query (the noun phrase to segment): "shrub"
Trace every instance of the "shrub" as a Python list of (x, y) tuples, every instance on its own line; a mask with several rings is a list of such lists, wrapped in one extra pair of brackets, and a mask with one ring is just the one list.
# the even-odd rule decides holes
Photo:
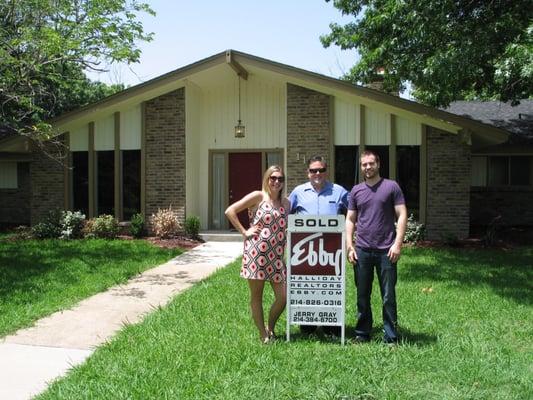
[(88, 220), (84, 227), (84, 231), (85, 237), (90, 238), (116, 238), (120, 230), (119, 223), (113, 216), (104, 214), (99, 216), (99, 217)]
[(406, 232), (404, 238), (404, 243), (411, 243), (415, 244), (419, 241), (424, 239), (425, 231), (425, 226), (421, 223), (416, 220), (415, 219), (413, 214), (410, 214), (408, 218), (407, 223)]
[(70, 211), (63, 211), (61, 214), (61, 219), (60, 223), (61, 229), (60, 239), (68, 239), (79, 238), (82, 236), (82, 232), (84, 225), (85, 215), (78, 211), (74, 212)]
[(186, 218), (185, 222), (185, 226), (184, 226), (186, 234), (190, 237), (194, 239), (198, 238), (200, 229), (200, 218), (197, 216), (192, 215)]
[(33, 237), (40, 239), (49, 238), (53, 238), (70, 239), (82, 237), (82, 230), (85, 219), (85, 215), (78, 211), (74, 212), (70, 211), (62, 211), (58, 209), (49, 211), (42, 221), (35, 225), (31, 229)]
[(160, 238), (166, 238), (171, 237), (177, 234), (181, 229), (181, 227), (177, 213), (171, 209), (170, 205), (168, 209), (158, 209), (157, 213), (151, 215), (151, 223), (154, 234)]
[(139, 213), (132, 215), (132, 217), (130, 223), (129, 231), (132, 236), (136, 238), (140, 238), (144, 235), (145, 231), (144, 217)]
[(31, 228), (27, 226), (21, 225), (16, 227), (13, 229), (14, 237), (13, 235), (14, 240), (28, 240), (34, 238), (33, 231), (32, 233), (32, 228)]
[(48, 212), (44, 219), (32, 227), (32, 233), (33, 237), (40, 239), (53, 238), (59, 238), (61, 235), (62, 227), (61, 223), (62, 215), (62, 211), (58, 209), (55, 209)]

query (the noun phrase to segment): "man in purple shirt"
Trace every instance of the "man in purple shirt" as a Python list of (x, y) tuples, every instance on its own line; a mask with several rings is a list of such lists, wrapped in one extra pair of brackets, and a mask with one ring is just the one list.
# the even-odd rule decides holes
[[(395, 288), (397, 279), (397, 270), (396, 265), (399, 258), (407, 223), (407, 211), (403, 194), (398, 184), (392, 180), (381, 178), (379, 171), (380, 163), (379, 156), (371, 151), (364, 151), (360, 158), (360, 165), (365, 181), (353, 187), (348, 197), (348, 210), (346, 218), (346, 247), (350, 262), (355, 263), (355, 280), (357, 291), (357, 321), (355, 332), (357, 342), (369, 342), (373, 322), (370, 298), (375, 267), (379, 282), (382, 300), (382, 312), (384, 328), (384, 343), (393, 344), (398, 342), (397, 321), (397, 308)], [(356, 231), (355, 248), (353, 240)]]

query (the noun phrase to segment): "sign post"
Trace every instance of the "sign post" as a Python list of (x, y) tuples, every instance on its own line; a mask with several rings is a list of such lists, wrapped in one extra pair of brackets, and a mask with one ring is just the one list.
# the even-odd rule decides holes
[(342, 215), (319, 216), (310, 215), (289, 215), (287, 235), (287, 341), (290, 341), (290, 325), (341, 326), (341, 342), (344, 346), (345, 338), (345, 233), (344, 229), (345, 219)]

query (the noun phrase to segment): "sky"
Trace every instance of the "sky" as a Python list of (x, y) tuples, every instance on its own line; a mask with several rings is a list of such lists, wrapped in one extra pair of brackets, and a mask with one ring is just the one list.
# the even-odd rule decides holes
[(195, 1), (167, 0), (145, 0), (156, 13), (155, 17), (145, 14), (139, 15), (146, 32), (154, 32), (154, 41), (140, 43), (142, 54), (139, 64), (111, 66), (109, 73), (89, 73), (90, 80), (99, 80), (108, 84), (124, 83), (130, 86), (135, 85), (229, 49), (235, 50), (325, 75), (337, 78), (348, 72), (357, 59), (357, 51), (343, 51), (335, 46), (324, 48), (319, 39), (320, 35), (329, 33), (330, 22), (345, 23), (353, 19), (343, 15), (329, 2), (322, 0), (270, 0), (264, 1), (246, 0), (199, 0)]

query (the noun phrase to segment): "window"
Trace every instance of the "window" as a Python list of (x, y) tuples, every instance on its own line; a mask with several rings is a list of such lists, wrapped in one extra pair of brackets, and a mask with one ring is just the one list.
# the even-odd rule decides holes
[(347, 190), (350, 191), (355, 184), (358, 183), (358, 173), (359, 169), (358, 162), (359, 157), (358, 154), (358, 146), (335, 146), (335, 173), (334, 182), (342, 186)]
[(508, 177), (509, 179), (509, 157), (488, 157), (488, 182), (489, 186), (494, 186), (509, 185)]
[(266, 168), (267, 168), (273, 165), (283, 166), (283, 157), (281, 152), (267, 152), (266, 155)]
[(0, 189), (17, 189), (18, 185), (17, 162), (0, 162)]
[(97, 215), (104, 215), (102, 214), (114, 215), (114, 151), (96, 151), (97, 191)]
[(532, 183), (531, 174), (532, 164), (532, 157), (520, 156), (515, 157), (510, 157), (510, 184), (514, 186), (526, 186)]
[(419, 214), (420, 174), (420, 155), (419, 146), (396, 146), (397, 157), (397, 181), (403, 191), (409, 213), (411, 213), (418, 219)]
[(88, 151), (76, 151), (72, 153), (72, 191), (73, 207), (74, 211), (80, 211), (88, 217), (88, 186), (89, 188), (88, 179)]
[(211, 228), (216, 229), (227, 229), (227, 220), (224, 213), (226, 205), (227, 187), (226, 172), (226, 155), (223, 153), (213, 153), (212, 158), (212, 167), (211, 171), (212, 175), (212, 193)]
[(140, 183), (141, 177), (141, 154), (140, 150), (122, 150), (122, 177), (123, 187), (122, 193), (123, 215), (124, 220), (130, 220), (133, 215), (140, 212), (140, 203), (141, 187)]
[(472, 156), (472, 186), (524, 186), (533, 185), (533, 156)]
[[(418, 218), (419, 212), (420, 184), (420, 146), (396, 146), (397, 162), (396, 167), (397, 181), (403, 191), (409, 212)], [(359, 181), (359, 159), (358, 146), (335, 146), (335, 182), (349, 190)], [(370, 150), (378, 154), (380, 158), (380, 176), (387, 178), (389, 177), (389, 146), (366, 146), (365, 149)]]

